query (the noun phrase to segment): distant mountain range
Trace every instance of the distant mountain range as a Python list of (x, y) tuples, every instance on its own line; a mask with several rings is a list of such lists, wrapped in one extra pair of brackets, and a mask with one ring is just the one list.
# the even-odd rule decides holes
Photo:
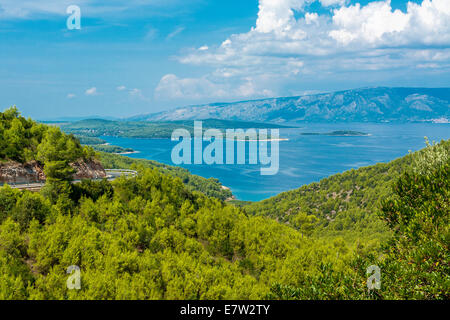
[(419, 121), (450, 122), (450, 88), (399, 88), (375, 87), (342, 91), (330, 93), (249, 101), (244, 101), (232, 103), (217, 103), (184, 107), (169, 111), (133, 117), (126, 120), (137, 121), (162, 121), (216, 119), (280, 123), (293, 122), (414, 122)]

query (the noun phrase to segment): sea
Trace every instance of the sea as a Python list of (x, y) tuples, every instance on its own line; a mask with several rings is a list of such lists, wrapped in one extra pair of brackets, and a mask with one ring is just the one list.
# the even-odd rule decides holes
[[(425, 135), (431, 141), (438, 141), (450, 139), (450, 124), (442, 123), (356, 123), (336, 124), (330, 123), (322, 124), (315, 123), (301, 125), (297, 128), (280, 129), (280, 138), (288, 140), (279, 141), (279, 168), (277, 173), (273, 175), (261, 175), (260, 167), (268, 167), (261, 164), (248, 164), (249, 148), (246, 148), (246, 164), (225, 164), (221, 165), (193, 164), (179, 164), (194, 174), (207, 178), (218, 178), (223, 185), (229, 188), (237, 199), (247, 201), (258, 201), (272, 197), (282, 192), (298, 188), (306, 184), (317, 182), (326, 177), (349, 170), (372, 165), (377, 163), (390, 161), (425, 147)], [(175, 165), (172, 160), (172, 150), (179, 142), (168, 139), (143, 139), (105, 136), (101, 138), (113, 145), (135, 149), (137, 153), (125, 155), (134, 158), (148, 159), (171, 165)], [(366, 136), (301, 135), (303, 133), (327, 133), (341, 130), (361, 132), (369, 135)], [(203, 149), (210, 143), (205, 141)]]

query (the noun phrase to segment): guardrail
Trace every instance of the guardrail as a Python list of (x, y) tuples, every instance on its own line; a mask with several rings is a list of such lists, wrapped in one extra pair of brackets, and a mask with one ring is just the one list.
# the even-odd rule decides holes
[[(10, 182), (6, 183), (4, 182), (0, 182), (0, 187), (1, 187), (7, 184), (8, 185), (12, 188), (19, 189), (26, 189), (28, 188), (33, 189), (42, 187), (45, 183), (45, 181), (35, 181), (33, 182)], [(105, 173), (109, 174), (109, 177), (105, 177), (109, 180), (113, 180), (121, 175), (136, 176), (138, 172), (134, 170), (122, 169), (105, 169)], [(80, 180), (75, 180), (71, 182), (74, 183), (78, 183), (82, 181)], [(101, 180), (104, 178), (99, 178), (97, 179), (90, 179), (93, 180)]]
[(105, 171), (107, 174), (116, 176), (124, 174), (127, 175), (135, 176), (137, 175), (137, 171), (133, 170), (123, 169), (105, 169)]
[(105, 169), (105, 172), (128, 172), (137, 174), (137, 171), (133, 170), (123, 169)]
[(6, 185), (10, 186), (11, 187), (28, 186), (33, 186), (38, 185), (45, 184), (45, 181), (35, 181), (33, 182), (0, 182), (0, 187)]

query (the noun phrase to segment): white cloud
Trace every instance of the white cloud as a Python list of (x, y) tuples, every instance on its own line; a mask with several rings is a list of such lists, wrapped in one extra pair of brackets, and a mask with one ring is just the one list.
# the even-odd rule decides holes
[(225, 96), (226, 92), (220, 89), (219, 85), (217, 85), (205, 78), (186, 78), (182, 79), (173, 74), (168, 74), (162, 77), (155, 91), (156, 97), (160, 99), (170, 98), (171, 99), (199, 99), (206, 95), (210, 95), (216, 97)]
[(130, 95), (133, 96), (137, 96), (141, 97), (142, 95), (142, 93), (140, 89), (134, 88), (135, 89), (131, 89), (129, 92)]
[[(109, 0), (106, 2), (103, 0), (9, 0), (0, 0), (0, 17), (11, 19), (39, 19), (41, 15), (50, 15), (67, 16), (66, 9), (69, 5), (78, 5), (81, 9), (82, 15), (87, 14), (100, 18), (114, 14), (116, 17), (129, 17), (134, 14), (141, 16), (143, 9), (150, 7), (149, 14), (159, 13), (169, 11), (173, 14), (181, 7), (189, 5), (183, 0), (129, 0), (125, 2), (122, 0)], [(190, 3), (194, 2), (198, 2), (201, 0), (191, 0)]]
[(205, 51), (209, 49), (209, 47), (205, 45), (203, 46), (202, 46), (197, 50), (201, 51)]
[[(70, 0), (47, 0), (43, 1), (27, 0), (23, 0), (19, 1), (15, 0), (2, 0), (0, 3), (0, 16), (4, 17), (13, 18), (25, 18), (30, 16), (34, 14), (43, 14), (41, 13), (51, 14), (66, 15), (66, 8), (74, 2)], [(81, 5), (86, 3), (86, 0), (78, 1), (77, 5)]]
[[(252, 94), (259, 95), (268, 88), (276, 94), (281, 93), (276, 90), (284, 84), (289, 83), (293, 86), (305, 76), (328, 79), (348, 73), (364, 72), (364, 79), (368, 79), (368, 72), (377, 72), (385, 70), (396, 70), (396, 72), (414, 72), (414, 70), (424, 68), (436, 70), (438, 66), (449, 69), (450, 62), (450, 0), (423, 0), (421, 4), (408, 3), (406, 12), (392, 9), (390, 0), (372, 1), (364, 6), (358, 4), (347, 6), (344, 0), (320, 0), (322, 6), (334, 6), (329, 13), (305, 12), (305, 5), (314, 0), (259, 0), (259, 10), (255, 25), (249, 32), (231, 35), (218, 46), (209, 46), (207, 50), (193, 50), (177, 59), (182, 63), (212, 68), (209, 73), (197, 79), (188, 79), (191, 83), (196, 81), (203, 82), (207, 79), (207, 87), (229, 85), (225, 90), (237, 95), (248, 96)], [(252, 86), (245, 83), (248, 76), (253, 77)], [(196, 86), (190, 87), (191, 95)]]
[(300, 10), (306, 2), (303, 0), (259, 0), (259, 8), (258, 17), (256, 22), (256, 26), (253, 30), (263, 33), (270, 33), (272, 32), (278, 35), (290, 35), (291, 37), (300, 39), (304, 37), (304, 32), (300, 29), (294, 27), (296, 22), (294, 15), (294, 10)]
[(409, 2), (406, 14), (399, 10), (392, 10), (390, 0), (375, 2), (370, 3), (362, 8), (359, 4), (334, 10), (333, 23), (335, 30), (330, 31), (330, 36), (338, 42), (342, 44), (346, 45), (352, 42), (362, 42), (368, 44), (398, 46), (403, 46), (411, 44), (435, 45), (450, 44), (450, 1), (446, 0), (424, 0), (421, 5)]
[(68, 99), (72, 99), (76, 97), (76, 95), (72, 93), (69, 93), (67, 96)]
[(225, 40), (222, 44), (221, 47), (226, 47), (230, 45), (232, 44), (230, 43), (232, 43), (230, 39)]
[(93, 96), (98, 94), (97, 89), (96, 87), (94, 87), (87, 89), (85, 92), (85, 94), (89, 96)]
[(321, 4), (326, 7), (331, 6), (341, 5), (341, 6), (347, 3), (349, 1), (345, 0), (320, 0)]
[(146, 34), (144, 38), (147, 40), (153, 40), (158, 36), (159, 32), (159, 30), (155, 28), (149, 28), (149, 29)]
[(399, 10), (392, 11), (389, 1), (384, 2), (376, 2), (370, 3), (366, 6), (361, 8), (359, 3), (353, 6), (340, 8), (334, 11), (333, 24), (338, 28), (330, 32), (330, 36), (338, 42), (345, 45), (353, 41), (362, 41), (368, 43), (374, 43), (381, 40), (384, 35), (396, 33), (404, 31), (410, 21), (408, 15)]
[(171, 39), (173, 38), (184, 31), (185, 29), (185, 27), (181, 27), (183, 26), (179, 27), (178, 27), (173, 31), (169, 34), (167, 35), (166, 39)]
[(307, 13), (309, 12), (305, 13), (305, 23), (308, 24), (314, 23), (318, 22), (318, 17), (319, 17), (317, 13)]
[(131, 89), (127, 89), (127, 87), (123, 85), (119, 85), (121, 86), (116, 87), (116, 90), (121, 92), (125, 92), (126, 91), (130, 97), (133, 97), (138, 98), (142, 100), (148, 101), (149, 99), (144, 96), (141, 89), (135, 88)]
[(139, 99), (140, 100), (148, 102), (151, 101), (150, 99), (143, 94), (142, 90), (137, 88), (134, 88), (130, 90), (129, 89), (128, 93), (130, 97)]
[(211, 98), (228, 99), (231, 97), (242, 97), (242, 98), (255, 96), (255, 95), (268, 97), (274, 94), (269, 89), (259, 90), (257, 83), (253, 78), (249, 77), (240, 82), (237, 87), (234, 82), (232, 83), (218, 79), (219, 78), (211, 79), (209, 77), (195, 78), (180, 78), (173, 74), (168, 74), (162, 77), (155, 91), (155, 98), (162, 100), (175, 100), (179, 99), (188, 100), (200, 100), (206, 98)]

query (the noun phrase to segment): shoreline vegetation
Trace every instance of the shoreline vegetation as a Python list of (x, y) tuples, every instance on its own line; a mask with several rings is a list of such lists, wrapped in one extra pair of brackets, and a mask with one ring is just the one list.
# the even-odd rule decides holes
[(281, 141), (289, 141), (289, 139), (287, 138), (267, 139), (233, 139), (225, 138), (224, 140), (230, 141), (231, 140), (232, 140), (240, 142), (244, 141), (251, 142), (264, 142)]
[(126, 148), (114, 145), (112, 145), (104, 140), (100, 138), (96, 137), (92, 137), (80, 135), (74, 135), (74, 137), (78, 139), (82, 145), (92, 147), (96, 151), (104, 152), (119, 155), (125, 155), (138, 153), (140, 152), (130, 148)]
[[(105, 136), (125, 138), (146, 139), (171, 139), (173, 131), (177, 129), (186, 129), (192, 136), (194, 133), (194, 121), (185, 120), (181, 121), (152, 122), (116, 121), (97, 119), (90, 119), (72, 122), (59, 123), (60, 129), (67, 133), (73, 134), (79, 139), (82, 144), (93, 146), (97, 150), (110, 152), (104, 148), (98, 146), (106, 146), (107, 142), (101, 138)], [(229, 140), (226, 136), (224, 130), (232, 128), (247, 129), (285, 129), (289, 128), (304, 129), (304, 127), (279, 125), (275, 124), (211, 119), (202, 120), (202, 134), (209, 129), (220, 129), (223, 133), (224, 139)], [(303, 132), (299, 135), (306, 136), (339, 136), (344, 137), (371, 136), (370, 133), (348, 130), (338, 130), (324, 133), (316, 132)], [(246, 139), (241, 139), (233, 138), (237, 141), (246, 141), (248, 142), (261, 141), (271, 142), (276, 141), (289, 141), (289, 138), (284, 138), (257, 140), (246, 137)], [(111, 151), (110, 153), (125, 154), (129, 154), (135, 150), (122, 150), (120, 151)], [(116, 145), (111, 147), (119, 148)]]
[(96, 151), (99, 151), (108, 153), (117, 154), (131, 154), (138, 153), (137, 151), (131, 148), (126, 148), (114, 145), (106, 144), (103, 144), (99, 145), (87, 145), (91, 147)]
[(344, 130), (338, 130), (340, 131), (335, 131), (324, 133), (301, 133), (301, 135), (308, 136), (314, 135), (333, 136), (371, 136), (371, 134), (367, 133), (360, 132), (356, 131)]
[(140, 151), (127, 151), (129, 152), (114, 153), (112, 154), (121, 155), (136, 154), (140, 153)]
[[(89, 119), (80, 121), (61, 123), (52, 123), (53, 126), (59, 126), (59, 128), (68, 134), (72, 134), (79, 140), (81, 144), (92, 147), (94, 150), (119, 155), (127, 155), (139, 153), (138, 151), (128, 148), (112, 145), (101, 138), (107, 136), (140, 139), (171, 139), (173, 130), (178, 129), (186, 129), (190, 134), (194, 134), (194, 121), (149, 122), (116, 121), (97, 119)], [(230, 128), (253, 129), (295, 128), (299, 127), (262, 123), (208, 119), (202, 121), (203, 133), (207, 130), (213, 128), (221, 130), (225, 130)], [(286, 138), (256, 140), (247, 138), (245, 139), (232, 139), (237, 141), (258, 142), (290, 141)]]
[[(90, 119), (81, 121), (62, 123), (58, 124), (62, 131), (82, 137), (81, 144), (102, 144), (101, 136), (107, 136), (129, 138), (158, 139), (171, 138), (174, 130), (179, 129), (187, 130), (193, 137), (194, 133), (194, 121), (178, 121), (156, 122), (115, 121), (98, 119)], [(232, 129), (271, 129), (298, 128), (298, 126), (292, 126), (264, 123), (237, 121), (210, 119), (202, 120), (202, 126), (203, 132), (209, 129), (217, 129), (221, 130)]]

